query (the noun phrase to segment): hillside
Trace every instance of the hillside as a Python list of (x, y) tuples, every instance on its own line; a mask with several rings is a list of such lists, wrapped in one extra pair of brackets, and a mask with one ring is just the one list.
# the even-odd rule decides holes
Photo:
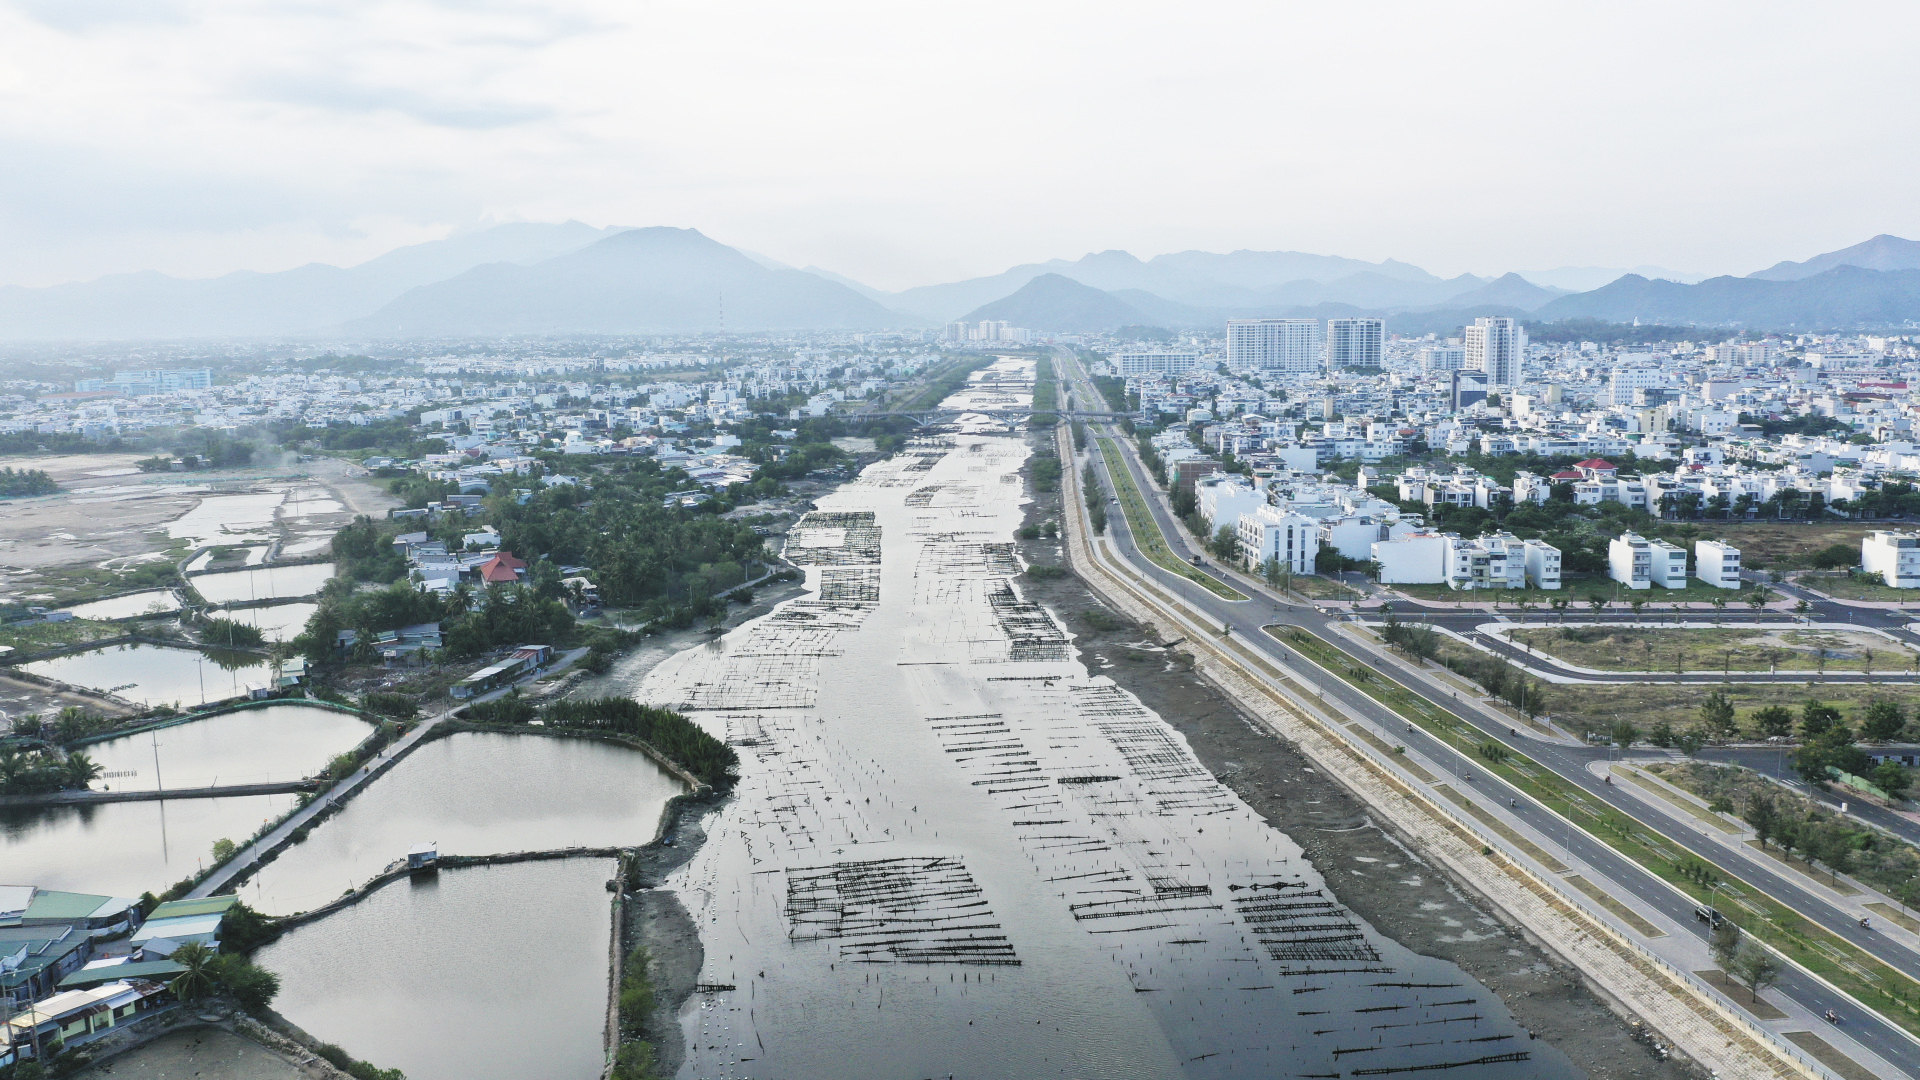
[(1127, 325), (1159, 325), (1161, 320), (1149, 316), (1113, 294), (1085, 285), (1059, 274), (1043, 274), (1033, 279), (1012, 294), (982, 306), (964, 316), (964, 321), (1004, 320), (1016, 326), (1057, 333), (1082, 333), (1103, 331)]
[(42, 288), (0, 287), (0, 339), (19, 340), (175, 338), (288, 335), (316, 331), (371, 313), (412, 288), (447, 279), (482, 264), (536, 262), (579, 249), (616, 232), (569, 221), (563, 224), (516, 223), (396, 250), (348, 269), (316, 263), (279, 273), (237, 272), (210, 279), (182, 279), (150, 271)]
[(1717, 277), (1693, 286), (1629, 275), (1592, 292), (1563, 296), (1537, 309), (1535, 317), (1547, 321), (1581, 316), (1622, 323), (1632, 321), (1781, 330), (1889, 326), (1920, 317), (1920, 270), (1877, 271), (1843, 266), (1799, 280)]
[(477, 267), (447, 281), (413, 289), (369, 317), (348, 324), (350, 331), (383, 336), (537, 334), (628, 334), (827, 329), (874, 329), (918, 324), (840, 284), (800, 270), (770, 269), (692, 229), (656, 227), (623, 231), (580, 250), (530, 266), (499, 264)]
[(1868, 240), (1844, 249), (1816, 256), (1803, 262), (1784, 261), (1764, 270), (1749, 274), (1750, 278), (1779, 281), (1802, 280), (1842, 266), (1881, 271), (1920, 269), (1920, 243), (1881, 233)]

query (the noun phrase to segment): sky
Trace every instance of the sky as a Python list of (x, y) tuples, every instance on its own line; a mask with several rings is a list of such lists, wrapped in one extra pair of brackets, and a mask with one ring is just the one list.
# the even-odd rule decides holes
[(1920, 142), (1908, 137), (1920, 72), (1905, 53), (1920, 26), (1920, 4), (1885, 2), (1351, 3), (975, 0), (965, 5), (827, 0), (0, 0), (0, 284), (40, 285), (145, 269), (193, 277), (323, 262), (349, 266), (392, 248), (509, 220), (684, 226), (796, 266), (818, 265), (888, 290), (996, 272), (1015, 264), (1120, 247), (1142, 257), (1177, 250), (1281, 249), (1412, 262), (1440, 274), (1650, 264), (1698, 273), (1742, 273), (1855, 243), (1881, 232), (1920, 238)]

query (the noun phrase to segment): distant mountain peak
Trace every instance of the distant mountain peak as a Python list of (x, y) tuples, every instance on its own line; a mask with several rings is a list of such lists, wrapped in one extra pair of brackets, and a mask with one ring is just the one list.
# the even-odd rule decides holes
[(1803, 262), (1784, 261), (1747, 276), (1756, 279), (1782, 281), (1801, 280), (1844, 266), (1880, 271), (1920, 269), (1920, 243), (1886, 233), (1882, 233), (1853, 246), (1815, 256)]

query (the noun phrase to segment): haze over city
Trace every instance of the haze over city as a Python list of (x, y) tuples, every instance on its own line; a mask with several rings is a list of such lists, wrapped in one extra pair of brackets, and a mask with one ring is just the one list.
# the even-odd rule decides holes
[(1915, 104), (1902, 50), (1920, 16), (1905, 4), (1612, 4), (1579, 10), (1522, 4), (983, 4), (944, 13), (882, 5), (367, 2), (287, 6), (178, 0), (53, 2), (0, 3), (0, 144), (10, 165), (0, 185), (0, 282), (41, 285), (146, 269), (190, 277), (363, 261), (391, 248), (507, 220), (686, 226), (795, 266), (818, 265), (890, 291), (1096, 251), (1285, 250), (1415, 263), (1444, 276), (1591, 267), (1737, 275), (1886, 233), (1920, 232), (1906, 182), (1920, 154), (1886, 122)]
[(1404, 3), (692, 3), (685, 0), (0, 0), (0, 1080), (965, 1080), (1459, 1077), (1465, 1080), (1920, 1080), (1920, 227), (1913, 5)]

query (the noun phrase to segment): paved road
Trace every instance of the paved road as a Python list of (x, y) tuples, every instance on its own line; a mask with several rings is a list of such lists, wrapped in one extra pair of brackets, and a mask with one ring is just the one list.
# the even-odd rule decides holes
[[(1608, 751), (1506, 732), (1435, 680), (1396, 669), (1377, 653), (1353, 643), (1333, 629), (1337, 620), (1310, 606), (1283, 603), (1241, 579), (1207, 571), (1237, 589), (1257, 594), (1252, 601), (1227, 602), (1183, 577), (1154, 565), (1135, 546), (1123, 514), (1110, 514), (1109, 534), (1116, 550), (1145, 575), (1252, 647), (1287, 667), (1320, 675), (1317, 666), (1263, 631), (1268, 625), (1299, 626), (1351, 656), (1356, 663), (1391, 671), (1393, 677), (1496, 740), (1552, 769), (1558, 776), (1625, 815), (1645, 821), (1648, 813), (1632, 797), (1597, 779), (1586, 766)], [(1320, 676), (1313, 681), (1324, 699), (1348, 714), (1367, 719), (1405, 745), (1483, 789), (1492, 786), (1514, 802), (1514, 813), (1607, 879), (1638, 906), (1667, 915), (1676, 924), (1704, 939), (1705, 927), (1693, 917), (1694, 902), (1588, 833), (1566, 827), (1558, 817), (1523, 794), (1486, 775), (1469, 757), (1423, 730), (1412, 726), (1343, 679)], [(1920, 1076), (1920, 1043), (1876, 1014), (1863, 1014), (1796, 967), (1786, 966), (1776, 990), (1816, 1014), (1838, 1007), (1848, 1019), (1847, 1035), (1911, 1075)], [(1742, 864), (1739, 876), (1903, 972), (1920, 978), (1920, 953), (1866, 928), (1791, 881), (1763, 867)], [(1160, 528), (1177, 555), (1195, 554), (1130, 449), (1121, 455), (1135, 483), (1144, 493)], [(1672, 842), (1709, 861), (1726, 863), (1725, 853), (1679, 829), (1662, 830)], [(1098, 453), (1090, 457), (1105, 478), (1106, 464)]]

